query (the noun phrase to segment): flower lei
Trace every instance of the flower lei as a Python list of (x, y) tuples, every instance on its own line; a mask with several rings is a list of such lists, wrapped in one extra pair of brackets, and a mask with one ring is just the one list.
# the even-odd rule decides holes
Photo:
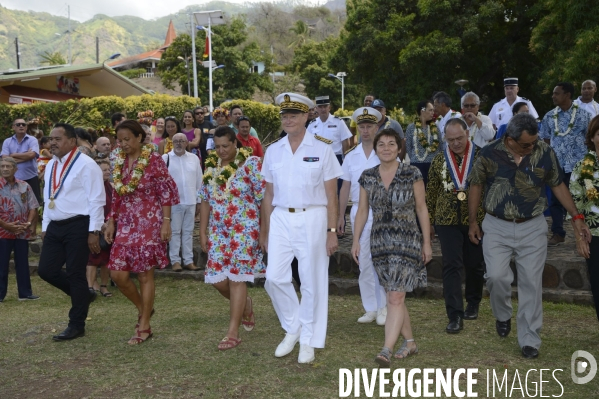
[(454, 188), (454, 184), (452, 180), (447, 178), (447, 164), (444, 160), (443, 163), (443, 167), (441, 173), (442, 177), (442, 181), (443, 187), (446, 192), (453, 192)]
[[(438, 127), (434, 124), (429, 125), (427, 135), (425, 135), (422, 129), (421, 119), (417, 118), (414, 123), (415, 127), (414, 132), (413, 144), (414, 148), (414, 154), (417, 159), (421, 161), (425, 160), (428, 154), (436, 152), (439, 147), (440, 143), (438, 139)], [(422, 147), (425, 151), (423, 156), (421, 158), (418, 154), (417, 143), (418, 141)], [(430, 142), (431, 136), (432, 138), (432, 142)]]
[(149, 162), (149, 158), (153, 150), (152, 146), (148, 145), (142, 145), (141, 154), (137, 160), (137, 164), (131, 173), (131, 177), (128, 184), (124, 185), (122, 179), (123, 179), (122, 172), (123, 167), (127, 154), (120, 149), (117, 150), (113, 175), (113, 180), (115, 191), (121, 196), (132, 193), (135, 191), (140, 181)]
[(573, 106), (573, 110), (571, 118), (566, 131), (562, 133), (559, 132), (558, 123), (558, 113), (560, 109), (560, 107), (556, 107), (554, 110), (553, 116), (555, 129), (554, 135), (557, 136), (562, 137), (568, 135), (571, 131), (574, 125), (574, 122), (578, 108), (579, 108), (578, 104), (574, 103)]
[(582, 166), (580, 176), (583, 180), (586, 191), (586, 197), (591, 201), (597, 201), (599, 198), (599, 194), (597, 190), (593, 184), (594, 176), (594, 172), (597, 161), (597, 154), (593, 151), (589, 151), (584, 157), (582, 162)]
[[(451, 111), (451, 115), (450, 113), (451, 118), (454, 118), (457, 113), (457, 111)], [(437, 122), (440, 122), (444, 117), (440, 115), (439, 115), (437, 119)]]
[[(252, 155), (252, 149), (248, 147), (243, 147), (238, 149), (233, 162), (223, 167), (221, 165), (221, 160), (217, 155), (215, 151), (210, 152), (205, 163), (206, 171), (203, 177), (204, 184), (208, 184), (213, 187), (214, 197), (219, 200), (223, 200), (226, 199), (230, 191), (230, 186), (236, 171), (245, 160)], [(218, 188), (219, 186), (223, 194), (219, 193)]]

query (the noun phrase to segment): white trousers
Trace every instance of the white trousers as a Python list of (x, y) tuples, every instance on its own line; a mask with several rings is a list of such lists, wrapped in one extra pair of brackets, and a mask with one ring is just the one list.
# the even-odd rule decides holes
[(169, 255), (171, 264), (177, 263), (181, 264), (180, 249), (182, 253), (183, 265), (193, 264), (193, 244), (192, 239), (194, 226), (196, 205), (181, 205), (172, 205), (171, 212), (171, 220), (172, 236), (169, 245)]
[[(373, 219), (372, 211), (370, 208), (368, 218), (360, 238), (360, 248), (359, 265), (360, 273), (358, 281), (363, 306), (366, 312), (376, 311), (386, 306), (386, 297), (384, 289), (380, 285), (378, 276), (374, 269), (370, 249), (370, 238)], [(358, 208), (358, 204), (353, 204), (350, 214), (350, 218), (352, 226), (352, 234), (354, 231), (354, 224), (356, 215)]]
[[(291, 213), (276, 206), (271, 215), (268, 243), (268, 266), (266, 270), (265, 288), (270, 296), (282, 327), (287, 333), (297, 334), (301, 326), (300, 344), (308, 345), (315, 348), (324, 348), (326, 337), (328, 310), (328, 270), (329, 258), (326, 252), (327, 211), (325, 206), (310, 208), (303, 212)], [(298, 270), (301, 282), (301, 304), (292, 283), (291, 263), (294, 256), (298, 259)]]

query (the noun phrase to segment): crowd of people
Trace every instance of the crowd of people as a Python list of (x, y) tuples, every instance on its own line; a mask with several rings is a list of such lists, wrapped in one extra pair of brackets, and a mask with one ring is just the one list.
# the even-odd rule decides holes
[[(94, 132), (57, 122), (48, 136), (30, 129), (23, 119), (13, 121), (14, 135), (3, 142), (0, 164), (0, 302), (6, 295), (8, 260), (14, 250), (19, 300), (33, 300), (27, 257), (28, 240), (36, 235), (37, 207), (43, 207), (41, 236), (43, 243), (38, 272), (41, 278), (72, 297), (68, 328), (53, 338), (59, 341), (83, 337), (89, 304), (99, 293), (109, 298), (108, 284), (111, 279), (136, 308), (136, 323), (129, 344), (141, 344), (152, 337), (151, 318), (154, 314), (155, 268), (198, 271), (193, 258), (193, 229), (199, 221), (199, 244), (208, 257), (203, 279), (229, 301), (230, 319), (225, 337), (216, 345), (220, 351), (235, 348), (242, 342), (239, 327), (251, 332), (255, 326), (253, 303), (245, 285), (262, 276), (285, 335), (274, 356), (285, 357), (300, 343), (298, 363), (313, 363), (316, 349), (325, 347), (328, 318), (328, 259), (338, 248), (338, 238), (346, 232), (346, 207), (351, 200), (352, 256), (360, 267), (359, 285), (364, 313), (356, 322), (384, 325), (384, 345), (374, 359), (382, 368), (418, 352), (405, 299), (407, 293), (427, 285), (426, 265), (432, 258), (431, 242), (437, 238), (442, 246), (443, 292), (448, 322), (445, 331), (452, 335), (464, 330), (464, 320), (477, 320), (485, 279), (499, 337), (510, 334), (512, 316), (510, 259), (516, 263), (518, 284), (517, 333), (522, 356), (536, 359), (541, 342), (542, 312), (542, 275), (548, 248), (565, 242), (564, 218), (571, 218), (578, 252), (586, 259), (599, 320), (599, 230), (599, 135), (599, 105), (593, 99), (597, 88), (593, 81), (584, 81), (579, 99), (572, 83), (558, 82), (551, 96), (555, 106), (540, 119), (531, 101), (518, 96), (518, 78), (504, 79), (506, 97), (493, 106), (488, 116), (480, 113), (480, 97), (472, 91), (461, 95), (459, 111), (453, 109), (451, 96), (441, 91), (418, 103), (415, 120), (405, 128), (387, 115), (384, 101), (369, 93), (353, 115), (351, 125), (332, 115), (329, 96), (310, 99), (292, 92), (277, 96), (283, 131), (278, 139), (264, 147), (242, 107), (216, 108), (210, 116), (204, 106), (185, 111), (181, 116), (154, 117), (152, 110), (139, 113), (135, 121), (119, 113), (112, 116), (113, 128)], [(544, 213), (548, 208), (552, 219), (550, 240)], [(136, 273), (140, 288), (132, 280), (129, 273)], [(461, 280), (465, 274), (465, 305)], [(299, 286), (301, 297), (296, 293), (293, 281)], [(403, 343), (394, 351), (400, 335)], [(268, 253), (268, 268), (262, 258)]]

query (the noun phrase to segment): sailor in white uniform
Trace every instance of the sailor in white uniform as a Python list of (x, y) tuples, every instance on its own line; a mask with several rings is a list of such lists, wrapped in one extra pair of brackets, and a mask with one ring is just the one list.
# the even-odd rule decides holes
[(529, 113), (538, 120), (539, 116), (531, 101), (517, 95), (519, 89), (518, 82), (518, 78), (504, 78), (504, 90), (506, 97), (500, 101), (494, 104), (489, 115), (495, 129), (497, 129), (502, 125), (507, 124), (512, 117), (512, 106), (518, 102), (525, 102), (529, 109)]
[[(339, 196), (340, 202), (338, 220), (338, 228), (340, 233), (344, 233), (345, 225), (345, 212), (350, 195), (352, 204), (350, 216), (353, 229), (359, 201), (360, 185), (358, 181), (363, 171), (379, 165), (380, 161), (373, 148), (373, 141), (378, 129), (377, 125), (382, 118), (382, 114), (376, 109), (368, 107), (361, 107), (354, 112), (352, 118), (355, 123), (362, 139), (362, 143), (355, 146), (345, 153), (345, 161), (342, 166), (343, 172), (342, 178), (343, 182)], [(363, 307), (366, 313), (357, 320), (358, 323), (369, 323), (376, 320), (378, 325), (385, 325), (386, 317), (386, 297), (384, 289), (380, 285), (378, 277), (374, 269), (370, 251), (370, 235), (373, 217), (370, 209), (366, 224), (360, 238), (360, 248), (359, 262), (360, 274), (358, 280)]]
[[(300, 341), (299, 363), (311, 363), (314, 359), (314, 348), (324, 348), (326, 338), (328, 309), (328, 271), (329, 257), (337, 250), (338, 244), (336, 227), (338, 211), (337, 180), (343, 173), (331, 147), (331, 141), (317, 135), (307, 134), (305, 125), (309, 108), (313, 107), (312, 101), (305, 97), (292, 93), (283, 93), (276, 98), (276, 103), (280, 106), (282, 125), (287, 135), (268, 146), (264, 160), (262, 172), (267, 183), (262, 206), (260, 242), (264, 250), (268, 252), (268, 264), (265, 287), (272, 300), (274, 308), (283, 328), (287, 334), (275, 351), (275, 357), (287, 356)], [(294, 256), (298, 259), (298, 269), (301, 282), (301, 303), (292, 283), (291, 262)]]
[(319, 115), (308, 126), (308, 131), (313, 134), (323, 137), (332, 141), (332, 148), (341, 165), (344, 153), (349, 149), (349, 140), (352, 136), (351, 132), (343, 120), (330, 114), (330, 101), (329, 96), (316, 97), (316, 111)]

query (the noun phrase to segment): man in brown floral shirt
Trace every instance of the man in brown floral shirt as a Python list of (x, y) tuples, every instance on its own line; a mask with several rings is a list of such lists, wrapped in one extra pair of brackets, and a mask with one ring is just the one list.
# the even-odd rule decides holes
[[(518, 279), (518, 341), (524, 357), (536, 359), (541, 342), (539, 333), (542, 326), (542, 276), (547, 253), (547, 225), (543, 213), (547, 207), (547, 200), (544, 189), (545, 184), (551, 187), (553, 193), (575, 220), (574, 225), (576, 238), (590, 241), (591, 235), (583, 217), (578, 212), (561, 174), (556, 155), (551, 147), (538, 139), (538, 125), (534, 117), (528, 114), (517, 114), (510, 120), (504, 137), (481, 149), (469, 178), (470, 187), (469, 198), (469, 239), (476, 244), (482, 242), (484, 257), (487, 269), (486, 276), (492, 310), (496, 320), (496, 329), (500, 337), (506, 337), (511, 329), (512, 305), (511, 300), (511, 286), (513, 274), (510, 268), (510, 258), (514, 256)], [(485, 193), (483, 203), (486, 214), (482, 226), (485, 238), (477, 223), (476, 219), (483, 189)]]
[[(437, 233), (440, 241), (443, 260), (443, 291), (449, 323), (446, 328), (447, 333), (459, 333), (463, 328), (463, 320), (473, 320), (477, 318), (483, 287), (483, 255), (481, 245), (473, 244), (468, 238), (468, 226), (467, 177), (476, 158), (477, 146), (470, 141), (466, 123), (458, 118), (452, 118), (445, 125), (445, 136), (446, 148), (432, 160), (429, 172), (429, 181), (426, 192), (426, 203), (434, 230), (431, 229), (432, 234)], [(465, 294), (467, 305), (465, 312), (462, 296), (462, 270), (465, 270)], [(485, 214), (480, 205), (475, 220), (479, 224)]]

